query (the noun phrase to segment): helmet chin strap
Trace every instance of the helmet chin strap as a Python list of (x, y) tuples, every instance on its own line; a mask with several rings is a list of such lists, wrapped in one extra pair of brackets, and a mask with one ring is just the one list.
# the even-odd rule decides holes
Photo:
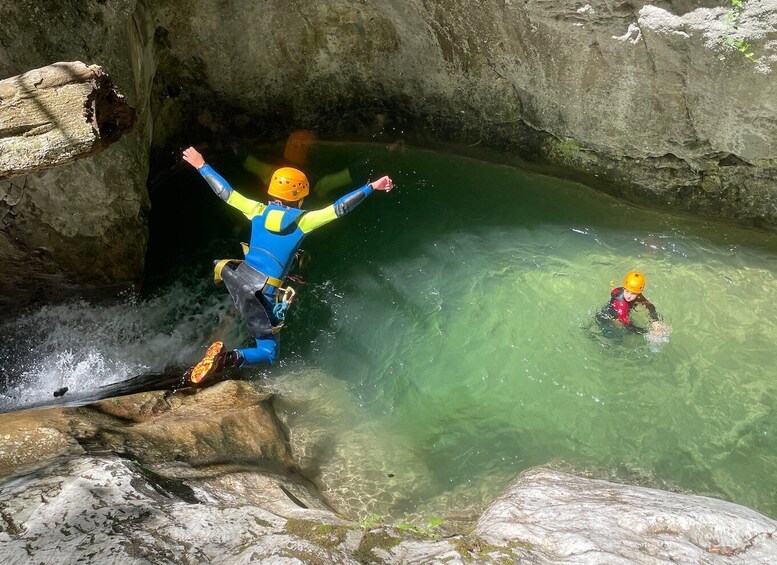
[(297, 201), (292, 202), (284, 201), (280, 199), (273, 199), (268, 202), (272, 204), (277, 204), (283, 206), (287, 208), (297, 208), (301, 207), (302, 201), (305, 199), (301, 199)]

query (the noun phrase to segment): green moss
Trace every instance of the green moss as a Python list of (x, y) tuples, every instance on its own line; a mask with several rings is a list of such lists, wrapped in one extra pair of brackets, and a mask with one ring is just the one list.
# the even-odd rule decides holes
[(283, 548), (277, 552), (281, 556), (297, 559), (303, 563), (310, 565), (329, 565), (330, 561), (322, 558), (318, 555), (312, 552), (302, 550), (287, 548)]
[(548, 160), (557, 165), (569, 167), (586, 169), (591, 165), (596, 164), (596, 159), (591, 156), (591, 152), (583, 148), (573, 139), (559, 139), (551, 137), (544, 142), (542, 151)]
[(389, 552), (402, 541), (399, 537), (393, 536), (383, 530), (376, 531), (368, 531), (364, 534), (356, 551), (355, 556), (358, 561), (362, 563), (374, 563), (382, 561), (372, 550), (378, 548)]
[(534, 544), (528, 541), (522, 540), (517, 540), (509, 543), (507, 547), (514, 548), (518, 548), (523, 550), (527, 550), (529, 551), (534, 550), (535, 546)]
[(448, 540), (462, 557), (465, 562), (470, 563), (478, 561), (483, 557), (487, 556), (491, 560), (505, 564), (518, 562), (520, 557), (513, 551), (516, 547), (525, 550), (534, 548), (532, 544), (520, 541), (516, 542), (512, 542), (507, 546), (499, 546), (490, 544), (478, 537), (468, 537), (466, 538), (452, 538)]
[(261, 527), (268, 528), (272, 527), (272, 523), (266, 520), (261, 519), (256, 517), (254, 517), (254, 519), (257, 525)]
[(307, 540), (327, 549), (334, 549), (344, 542), (348, 531), (347, 527), (338, 525), (328, 524), (324, 524), (308, 520), (294, 518), (287, 520), (285, 527), (285, 531), (291, 535)]

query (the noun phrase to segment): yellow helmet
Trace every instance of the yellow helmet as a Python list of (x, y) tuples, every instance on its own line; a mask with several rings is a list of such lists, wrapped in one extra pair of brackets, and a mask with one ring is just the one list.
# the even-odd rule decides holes
[(645, 274), (634, 271), (628, 273), (625, 277), (622, 285), (625, 289), (637, 294), (641, 294), (644, 289), (646, 283)]
[(297, 169), (289, 167), (284, 167), (275, 171), (271, 179), (268, 189), (268, 194), (280, 199), (291, 202), (300, 200), (309, 194), (309, 182), (305, 174), (301, 171)]

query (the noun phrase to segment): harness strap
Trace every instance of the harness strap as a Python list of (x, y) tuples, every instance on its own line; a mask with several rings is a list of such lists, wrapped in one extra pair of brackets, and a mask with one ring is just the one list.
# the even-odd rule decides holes
[[(225, 266), (230, 263), (235, 263), (239, 264), (243, 260), (233, 259), (223, 259), (215, 262), (214, 271), (214, 282), (219, 285), (223, 280), (221, 275)], [(283, 284), (283, 280), (278, 278), (267, 275), (263, 273), (259, 273), (267, 279), (261, 290), (264, 292), (267, 288), (269, 286), (275, 287), (277, 292)]]
[(267, 277), (267, 281), (266, 286), (272, 286), (276, 287), (276, 289), (280, 290), (280, 288), (283, 284), (283, 280), (274, 277), (268, 276)]
[(221, 274), (224, 268), (228, 263), (233, 262), (239, 263), (241, 260), (231, 259), (223, 259), (216, 262), (214, 266), (214, 283), (218, 285), (223, 282)]

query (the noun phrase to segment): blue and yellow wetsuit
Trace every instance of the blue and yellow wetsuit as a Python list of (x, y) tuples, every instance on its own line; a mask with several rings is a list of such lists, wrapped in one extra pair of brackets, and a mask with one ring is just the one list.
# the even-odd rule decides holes
[(266, 204), (245, 198), (234, 189), (207, 164), (198, 170), (217, 195), (228, 204), (240, 210), (252, 223), (251, 239), (244, 261), (228, 262), (221, 271), (220, 275), (231, 295), (236, 307), (241, 313), (252, 336), (256, 341), (256, 347), (237, 350), (243, 366), (274, 362), (278, 355), (279, 345), (278, 329), (281, 322), (273, 312), (279, 288), (292, 265), (296, 253), (303, 239), (310, 233), (335, 219), (348, 213), (373, 192), (372, 187), (368, 184), (345, 195), (328, 207), (313, 211), (291, 208), (275, 203)]

